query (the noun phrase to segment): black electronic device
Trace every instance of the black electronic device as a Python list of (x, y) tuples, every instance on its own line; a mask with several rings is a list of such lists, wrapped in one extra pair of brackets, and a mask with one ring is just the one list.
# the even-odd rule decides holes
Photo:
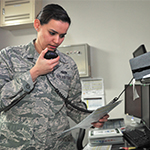
[(148, 79), (144, 79), (148, 77), (145, 77), (150, 74), (150, 52), (146, 52), (145, 46), (143, 45), (141, 45), (137, 50), (133, 52), (134, 58), (133, 58), (129, 60), (131, 69), (132, 71), (133, 77), (137, 80), (145, 80), (141, 82), (150, 82), (146, 80)]
[[(135, 85), (135, 87), (139, 96), (137, 99), (133, 100), (133, 86), (130, 86), (126, 89), (125, 94), (125, 114), (127, 114), (134, 117), (135, 121), (136, 119), (140, 119), (142, 122), (149, 130), (150, 132), (150, 85), (148, 84), (141, 84), (143, 85), (138, 84), (140, 85)], [(125, 86), (127, 86), (126, 84)]]
[(150, 139), (149, 134), (148, 136), (146, 132), (139, 129), (133, 129), (135, 130), (131, 130), (123, 131), (123, 137), (132, 145), (138, 148), (149, 148), (150, 146)]
[(147, 53), (146, 49), (144, 44), (140, 45), (133, 53), (133, 56), (136, 57), (141, 55), (145, 53)]
[(145, 84), (142, 88), (142, 121), (145, 126), (150, 130), (150, 86), (148, 83), (146, 86)]
[(44, 56), (44, 58), (49, 59), (53, 59), (58, 57), (58, 54), (54, 51), (52, 51), (48, 50)]
[[(141, 45), (137, 50), (133, 52), (133, 55), (135, 58), (130, 59), (130, 64), (133, 75), (133, 79), (134, 77), (137, 81), (138, 80), (140, 79), (142, 83), (143, 83), (141, 79), (145, 76), (150, 74), (150, 52), (146, 52), (145, 46), (143, 45)], [(145, 79), (145, 83), (147, 84), (143, 84), (141, 86), (140, 92), (139, 92), (141, 95), (141, 106), (140, 103), (138, 106), (138, 104), (135, 106), (139, 107), (140, 104), (141, 109), (141, 119), (143, 123), (149, 130), (150, 132), (150, 82), (146, 82), (146, 80), (149, 81), (148, 79)], [(140, 117), (138, 113), (136, 114), (132, 112), (132, 114), (137, 116)], [(131, 104), (132, 108), (130, 109), (133, 109), (135, 105), (133, 104)], [(128, 90), (127, 92), (129, 92)], [(134, 103), (133, 101), (132, 103)], [(137, 108), (136, 109), (137, 111)]]
[[(142, 115), (142, 85), (138, 84), (140, 85), (135, 85), (135, 88), (137, 92), (139, 97), (135, 99), (134, 100), (133, 94), (134, 96), (133, 85), (131, 85), (127, 88), (126, 87), (125, 95), (125, 114), (127, 114), (131, 116), (136, 117), (139, 119), (141, 119)], [(129, 86), (127, 85), (125, 85), (125, 87)]]

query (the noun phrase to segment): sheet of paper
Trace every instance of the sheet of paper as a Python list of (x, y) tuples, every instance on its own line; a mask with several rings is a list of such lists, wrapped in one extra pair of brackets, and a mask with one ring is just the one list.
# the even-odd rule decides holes
[(114, 103), (110, 103), (104, 106), (99, 108), (94, 111), (84, 119), (78, 124), (75, 126), (67, 130), (66, 130), (60, 134), (62, 134), (65, 133), (77, 128), (81, 128), (86, 129), (90, 127), (91, 127), (91, 123), (96, 122), (105, 115), (107, 114), (114, 108), (123, 101), (121, 100), (119, 101), (118, 101)]
[(87, 146), (82, 150), (111, 150), (112, 145), (108, 145), (100, 146), (91, 147), (88, 143)]
[(139, 98), (139, 96), (136, 89), (135, 85), (136, 81), (137, 80), (133, 79), (133, 100), (137, 100), (135, 99)]

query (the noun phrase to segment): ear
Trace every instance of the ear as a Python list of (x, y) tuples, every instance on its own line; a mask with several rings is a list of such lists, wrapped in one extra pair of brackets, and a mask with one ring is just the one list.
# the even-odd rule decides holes
[(40, 23), (39, 19), (35, 19), (34, 22), (34, 26), (35, 30), (37, 30), (38, 31), (41, 24)]

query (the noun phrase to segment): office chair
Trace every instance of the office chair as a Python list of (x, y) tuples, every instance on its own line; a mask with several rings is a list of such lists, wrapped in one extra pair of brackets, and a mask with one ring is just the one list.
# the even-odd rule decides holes
[[(83, 129), (81, 128), (80, 127), (78, 136), (77, 141), (77, 149), (79, 150), (83, 150), (84, 146), (83, 145), (83, 140), (85, 135), (86, 129)], [(87, 108), (87, 107), (86, 103), (83, 102), (83, 103), (85, 107), (86, 110)]]
[(85, 135), (85, 131), (87, 130), (81, 128), (80, 127), (78, 136), (77, 141), (77, 149), (79, 150), (83, 150), (84, 146), (83, 148), (83, 140)]

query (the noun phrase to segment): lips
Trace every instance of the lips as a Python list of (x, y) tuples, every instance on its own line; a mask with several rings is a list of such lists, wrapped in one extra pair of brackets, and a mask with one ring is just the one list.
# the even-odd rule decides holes
[(51, 49), (56, 49), (58, 47), (53, 45), (48, 45), (48, 48)]

